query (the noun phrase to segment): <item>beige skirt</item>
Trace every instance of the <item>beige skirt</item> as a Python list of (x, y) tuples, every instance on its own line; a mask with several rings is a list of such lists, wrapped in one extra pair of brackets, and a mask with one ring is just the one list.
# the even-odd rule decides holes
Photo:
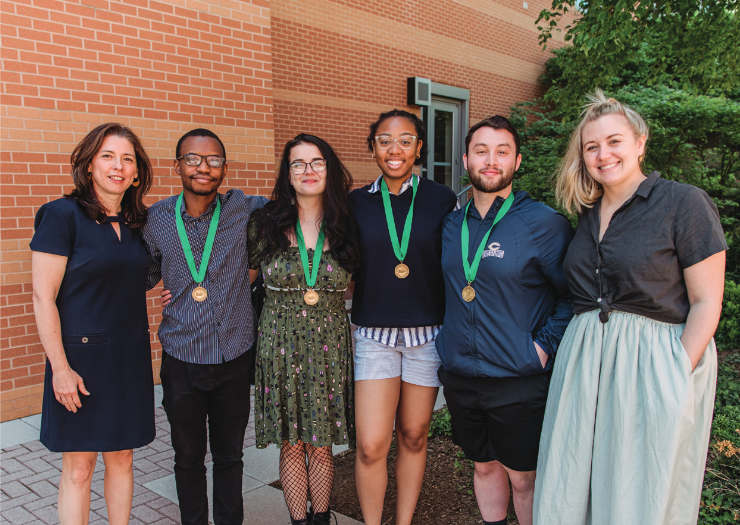
[(597, 310), (575, 316), (568, 327), (559, 348), (551, 382), (540, 443), (534, 501), (534, 525), (695, 525), (697, 521), (714, 403), (717, 369), (716, 347), (712, 339), (694, 371), (680, 339), (684, 326), (659, 322), (634, 314), (612, 312), (608, 322), (601, 324)]

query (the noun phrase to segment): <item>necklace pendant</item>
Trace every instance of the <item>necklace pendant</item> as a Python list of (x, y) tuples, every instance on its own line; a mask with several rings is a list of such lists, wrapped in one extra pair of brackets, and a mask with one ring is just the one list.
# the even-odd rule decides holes
[(462, 291), (462, 297), (464, 301), (469, 302), (467, 303), (472, 302), (475, 298), (476, 293), (472, 286), (469, 283)]
[(406, 278), (409, 274), (409, 267), (402, 262), (395, 267), (395, 274), (397, 278), (402, 279)]
[(206, 300), (208, 295), (207, 291), (204, 287), (198, 286), (193, 290), (191, 295), (194, 300), (198, 302), (202, 302)]
[(318, 303), (319, 299), (319, 295), (316, 291), (312, 290), (308, 290), (304, 295), (304, 300), (306, 304), (310, 305), (314, 305)]

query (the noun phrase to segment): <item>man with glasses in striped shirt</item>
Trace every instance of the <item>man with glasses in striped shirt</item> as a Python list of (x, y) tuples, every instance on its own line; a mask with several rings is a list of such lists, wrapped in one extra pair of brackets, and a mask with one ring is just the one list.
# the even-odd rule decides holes
[(151, 260), (147, 286), (150, 290), (162, 279), (171, 296), (164, 309), (158, 333), (163, 349), (160, 375), (164, 394), (164, 406), (171, 428), (172, 445), (175, 451), (175, 477), (182, 524), (203, 525), (208, 524), (208, 503), (205, 460), (208, 435), (213, 462), (213, 512), (215, 525), (234, 525), (243, 523), (242, 475), (242, 448), (250, 411), (250, 380), (251, 360), (247, 352), (254, 340), (254, 316), (248, 271), (247, 224), (252, 212), (268, 202), (264, 197), (246, 196), (240, 189), (217, 193), (228, 170), (225, 149), (220, 139), (208, 129), (196, 129), (184, 134), (177, 144), (174, 171), (182, 180), (183, 192), (151, 206), (143, 237)]

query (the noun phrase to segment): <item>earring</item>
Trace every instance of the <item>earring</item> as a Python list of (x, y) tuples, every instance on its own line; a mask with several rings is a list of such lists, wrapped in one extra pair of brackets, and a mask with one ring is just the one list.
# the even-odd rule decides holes
[(297, 204), (296, 203), (296, 202), (295, 198), (291, 198), (290, 200), (290, 204), (293, 205)]
[(88, 178), (90, 178), (91, 180), (92, 176), (92, 174), (89, 170), (87, 173), (88, 174)]
[(140, 182), (139, 178), (137, 177), (133, 180), (132, 185), (132, 186), (137, 187), (139, 186)]
[(418, 153), (416, 157), (418, 160), (420, 157), (420, 156)]

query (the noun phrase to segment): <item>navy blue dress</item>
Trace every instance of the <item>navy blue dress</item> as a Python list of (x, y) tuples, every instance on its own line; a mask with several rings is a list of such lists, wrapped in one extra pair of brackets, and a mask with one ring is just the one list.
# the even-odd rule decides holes
[(69, 366), (81, 376), (90, 396), (80, 395), (82, 407), (74, 414), (56, 400), (52, 386), (52, 370), (47, 359), (42, 410), (41, 441), (49, 450), (56, 452), (83, 451), (117, 451), (145, 446), (155, 438), (153, 382), (145, 287), (148, 269), (148, 257), (138, 230), (130, 230), (122, 221), (120, 242), (111, 223), (98, 224), (72, 198), (64, 198), (42, 205), (36, 216), (34, 236), (30, 244), (31, 250), (68, 257), (65, 273), (56, 301), (61, 323), (62, 340)]

